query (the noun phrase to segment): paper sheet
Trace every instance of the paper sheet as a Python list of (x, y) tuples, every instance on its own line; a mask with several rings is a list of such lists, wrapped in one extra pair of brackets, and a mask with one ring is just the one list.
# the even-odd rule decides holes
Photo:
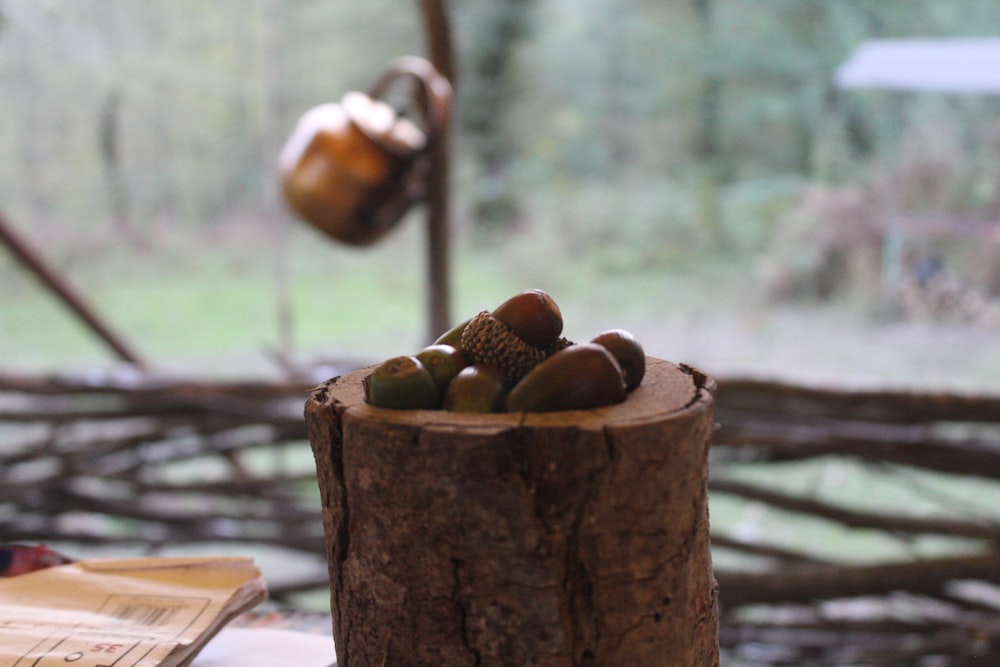
[(266, 599), (266, 588), (251, 558), (158, 558), (86, 561), (46, 569), (0, 581), (0, 667), (180, 667), (189, 663), (198, 650), (231, 618)]

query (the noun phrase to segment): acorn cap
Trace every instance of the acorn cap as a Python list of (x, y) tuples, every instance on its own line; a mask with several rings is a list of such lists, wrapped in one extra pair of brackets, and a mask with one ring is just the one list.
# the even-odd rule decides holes
[(469, 322), (462, 333), (461, 348), (471, 362), (477, 365), (493, 365), (503, 370), (511, 384), (516, 383), (536, 365), (545, 358), (545, 352), (527, 343), (515, 334), (511, 328), (495, 317), (488, 311), (482, 311)]
[(565, 337), (560, 337), (544, 350), (546, 358), (558, 352), (576, 344), (575, 342)]

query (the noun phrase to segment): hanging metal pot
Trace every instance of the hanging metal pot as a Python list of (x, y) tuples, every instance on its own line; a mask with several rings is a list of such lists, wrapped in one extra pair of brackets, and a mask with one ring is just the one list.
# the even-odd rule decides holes
[[(305, 113), (283, 148), (279, 160), (282, 191), (285, 201), (298, 217), (334, 239), (349, 245), (364, 246), (374, 243), (394, 228), (412, 204), (424, 196), (424, 183), (429, 149), (446, 131), (451, 106), (451, 88), (447, 80), (425, 59), (408, 55), (393, 62), (378, 82), (367, 92), (349, 92), (337, 103), (322, 104)], [(418, 84), (411, 89), (411, 104), (421, 117), (423, 127), (401, 114), (382, 99), (391, 86), (402, 79), (411, 79)]]

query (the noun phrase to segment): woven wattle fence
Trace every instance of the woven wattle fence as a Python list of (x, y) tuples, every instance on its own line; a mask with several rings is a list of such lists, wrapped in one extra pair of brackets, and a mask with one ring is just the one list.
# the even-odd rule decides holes
[[(750, 543), (718, 530), (712, 535), (715, 552), (737, 551), (760, 559), (756, 567), (739, 570), (716, 565), (723, 609), (723, 643), (730, 652), (730, 665), (942, 665), (997, 664), (1000, 654), (1000, 503), (1000, 397), (912, 392), (840, 391), (772, 383), (731, 380), (720, 387), (710, 495), (717, 503), (732, 497), (800, 523), (804, 536), (798, 545), (776, 544), (765, 536)], [(820, 471), (838, 467), (865, 478), (864, 489), (843, 497), (818, 492), (823, 480), (814, 471), (811, 486), (793, 478), (807, 461)], [(873, 538), (900, 546), (893, 555), (878, 557), (856, 551), (851, 538)], [(811, 539), (813, 523), (834, 527), (844, 543)], [(753, 482), (733, 474), (748, 465), (759, 469)], [(920, 498), (922, 507), (914, 507), (903, 498)], [(886, 488), (903, 489), (909, 494), (886, 494)]]
[[(832, 390), (736, 379), (720, 379), (711, 465), (712, 545), (720, 591), (721, 638), (725, 665), (974, 665), (1000, 662), (1000, 508), (1000, 454), (1000, 396)], [(108, 375), (98, 379), (0, 375), (0, 537), (5, 542), (44, 542), (68, 550), (173, 547), (228, 542), (247, 550), (276, 547), (323, 560), (324, 544), (314, 469), (301, 411), (311, 386), (279, 383), (169, 381)], [(270, 587), (278, 601), (300, 591), (326, 589), (326, 571), (319, 569)], [(864, 489), (839, 496), (824, 492), (829, 469), (865, 477)], [(940, 510), (927, 511), (884, 491), (902, 486)], [(889, 553), (859, 553), (856, 538), (900, 545)], [(746, 530), (761, 515), (791, 531)]]
[[(7, 542), (66, 544), (113, 554), (116, 546), (153, 552), (159, 548), (225, 542), (275, 546), (322, 557), (324, 546), (314, 469), (302, 418), (302, 405), (308, 386), (248, 382), (216, 383), (165, 381), (109, 376), (95, 380), (44, 377), (0, 376), (0, 538)], [(280, 599), (291, 592), (327, 585), (323, 575), (270, 588), (272, 597)]]

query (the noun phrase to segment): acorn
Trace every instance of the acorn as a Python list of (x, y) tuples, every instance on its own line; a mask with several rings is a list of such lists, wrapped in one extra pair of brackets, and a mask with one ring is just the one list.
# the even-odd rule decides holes
[(435, 382), (441, 396), (444, 396), (449, 384), (467, 364), (463, 353), (454, 346), (445, 344), (435, 344), (426, 347), (414, 355), (430, 373)]
[(561, 314), (558, 307), (550, 296), (541, 290), (528, 290), (509, 299), (492, 312), (482, 311), (469, 322), (462, 334), (461, 347), (474, 364), (497, 366), (503, 370), (511, 384), (515, 383), (547, 356), (547, 349), (558, 343), (563, 324)]
[(452, 411), (486, 413), (503, 411), (508, 386), (504, 372), (497, 367), (481, 365), (477, 366), (468, 366), (462, 369), (449, 385), (444, 398), (444, 409)]
[(508, 326), (514, 334), (533, 347), (543, 350), (558, 340), (563, 328), (563, 322), (560, 309), (551, 296), (542, 290), (531, 289), (509, 298), (492, 312), (493, 316)]
[(574, 345), (556, 353), (533, 368), (508, 394), (505, 407), (509, 411), (544, 412), (575, 409), (588, 409), (621, 402), (627, 394), (621, 368), (612, 354), (602, 346), (592, 342)]
[(367, 403), (378, 407), (393, 409), (438, 409), (441, 405), (441, 395), (431, 373), (415, 356), (403, 355), (386, 360), (376, 367), (362, 382)]
[(638, 387), (645, 375), (646, 356), (643, 348), (631, 333), (623, 329), (614, 329), (603, 332), (590, 341), (603, 346), (613, 355), (620, 365), (626, 385), (626, 391), (631, 391)]
[(461, 348), (461, 342), (462, 334), (472, 318), (469, 318), (441, 334), (432, 344), (443, 344), (450, 345), (457, 348)]

